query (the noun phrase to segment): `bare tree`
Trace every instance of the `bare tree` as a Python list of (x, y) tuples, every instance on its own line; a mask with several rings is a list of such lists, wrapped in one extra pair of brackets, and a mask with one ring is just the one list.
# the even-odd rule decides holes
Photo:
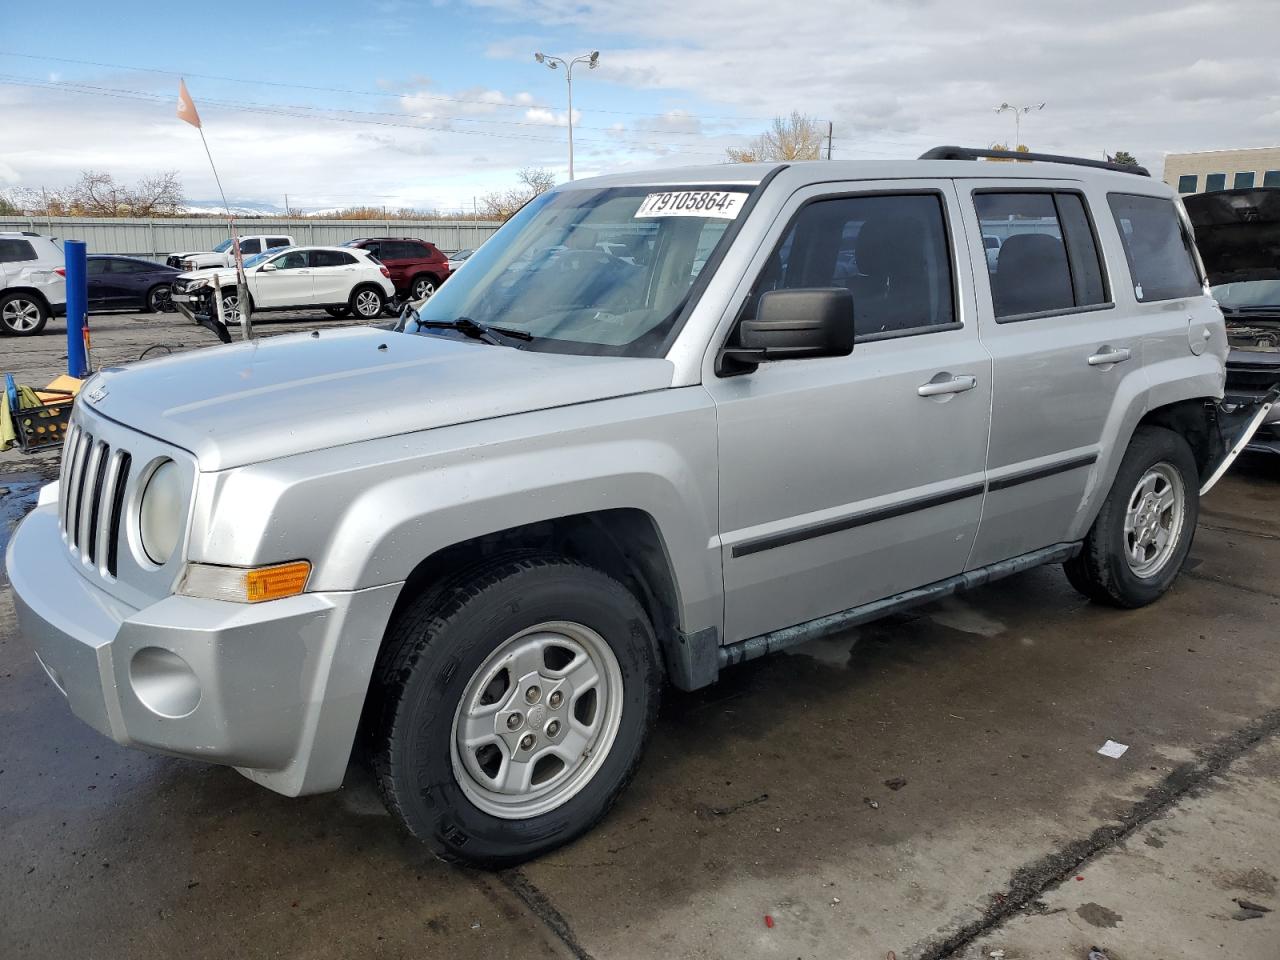
[(731, 162), (785, 161), (821, 159), (825, 135), (820, 126), (814, 119), (794, 111), (788, 117), (775, 117), (769, 130), (755, 138), (745, 148), (727, 148), (727, 158)]
[(520, 186), (501, 191), (492, 192), (480, 198), (479, 204), (486, 217), (505, 221), (515, 214), (525, 203), (555, 186), (555, 174), (546, 168), (522, 168), (517, 175)]
[(65, 188), (23, 188), (12, 191), (7, 199), (11, 204), (33, 214), (48, 216), (141, 217), (165, 217), (180, 214), (183, 201), (182, 185), (175, 170), (144, 176), (132, 187), (119, 184), (111, 173), (84, 170), (77, 182)]

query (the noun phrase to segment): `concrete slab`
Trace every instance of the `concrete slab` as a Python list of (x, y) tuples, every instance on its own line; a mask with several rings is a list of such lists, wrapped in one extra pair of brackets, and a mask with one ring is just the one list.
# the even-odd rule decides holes
[(976, 941), (961, 956), (966, 960), (1031, 960), (1084, 960), (1095, 946), (1110, 960), (1157, 958), (1164, 960), (1202, 960), (1207, 957), (1272, 958), (1280, 955), (1280, 906), (1276, 830), (1280, 814), (1280, 741), (1269, 739), (1167, 814), (1081, 868), (1079, 876), (1044, 894), (1033, 914), (1023, 914)]

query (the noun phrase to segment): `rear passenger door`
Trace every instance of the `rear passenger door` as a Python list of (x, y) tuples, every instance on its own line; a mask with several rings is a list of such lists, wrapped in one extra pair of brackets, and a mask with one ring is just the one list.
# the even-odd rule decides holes
[(856, 344), (850, 356), (771, 361), (748, 373), (708, 373), (703, 384), (718, 406), (720, 527), (725, 596), (725, 642), (732, 642), (832, 613), (958, 574), (970, 552), (980, 516), (990, 403), (990, 363), (974, 324), (971, 277), (954, 191), (947, 180), (817, 185), (797, 192), (780, 214), (764, 247), (756, 255), (734, 301), (734, 326), (752, 315), (760, 296), (770, 290), (842, 286), (853, 293)]
[(1000, 245), (994, 257), (978, 241), (972, 244), (981, 337), (993, 360), (993, 397), (987, 492), (982, 522), (968, 566), (974, 568), (1075, 538), (1075, 521), (1092, 482), (1108, 423), (1123, 406), (1122, 398), (1142, 389), (1141, 337), (1113, 299), (1114, 249), (1105, 253), (1097, 238), (1108, 230), (1106, 205), (1075, 182), (1017, 180), (957, 181), (969, 235), (974, 238), (995, 237)]
[(332, 250), (312, 250), (309, 255), (312, 272), (312, 293), (310, 302), (319, 305), (330, 305), (345, 304), (351, 296), (357, 269), (355, 256), (345, 252)]

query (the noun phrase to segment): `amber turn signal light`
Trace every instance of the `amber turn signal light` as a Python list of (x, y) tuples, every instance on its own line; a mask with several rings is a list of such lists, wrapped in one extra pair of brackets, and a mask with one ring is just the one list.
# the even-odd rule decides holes
[(284, 564), (250, 570), (245, 573), (245, 588), (247, 601), (253, 603), (283, 598), (300, 594), (304, 591), (311, 571), (311, 564), (307, 561), (297, 561)]

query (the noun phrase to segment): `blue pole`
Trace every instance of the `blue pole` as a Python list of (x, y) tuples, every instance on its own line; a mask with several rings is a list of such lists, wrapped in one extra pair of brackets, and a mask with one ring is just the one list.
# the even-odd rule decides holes
[(85, 241), (69, 240), (64, 242), (67, 317), (66, 318), (68, 375), (82, 379), (87, 373), (88, 368), (84, 344), (84, 330), (87, 320), (87, 247)]

